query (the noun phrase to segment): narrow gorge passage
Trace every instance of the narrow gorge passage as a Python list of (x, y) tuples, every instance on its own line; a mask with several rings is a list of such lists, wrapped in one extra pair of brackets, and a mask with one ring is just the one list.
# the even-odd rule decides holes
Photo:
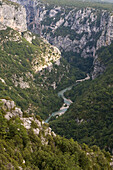
[(85, 80), (89, 80), (90, 78), (89, 74), (87, 74), (87, 77), (83, 79), (77, 80), (76, 79), (76, 83), (73, 85), (66, 88), (65, 89), (58, 92), (58, 96), (62, 98), (64, 101), (64, 102), (61, 108), (57, 111), (52, 113), (45, 121), (45, 123), (48, 123), (51, 118), (55, 116), (58, 117), (56, 116), (60, 116), (65, 113), (70, 106), (73, 102), (69, 99), (65, 98), (64, 93), (67, 91), (73, 89), (71, 88), (77, 84), (77, 83), (85, 81)]

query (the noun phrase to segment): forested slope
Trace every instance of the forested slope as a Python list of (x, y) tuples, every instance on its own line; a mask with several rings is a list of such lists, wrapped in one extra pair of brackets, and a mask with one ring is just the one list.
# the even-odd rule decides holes
[[(32, 35), (28, 32), (24, 32), (22, 36), (16, 31), (10, 28), (8, 28), (5, 30), (0, 31), (0, 86), (0, 96), (1, 98), (5, 97), (6, 98), (7, 96), (14, 100), (19, 107), (20, 105), (25, 112), (25, 110), (29, 113), (35, 112), (36, 113), (40, 114), (43, 118), (47, 116), (49, 114), (48, 111), (51, 113), (51, 111), (55, 109), (55, 104), (57, 108), (61, 101), (57, 98), (57, 94), (54, 92), (51, 81), (48, 82), (48, 84), (42, 85), (43, 81), (44, 81), (39, 72), (39, 71), (50, 62), (52, 64), (54, 59), (58, 60), (61, 56), (56, 52), (52, 46), (45, 42), (37, 36)], [(27, 37), (32, 40), (32, 43), (26, 40), (25, 36), (29, 36)], [(48, 55), (52, 55), (54, 52), (53, 59)], [(45, 60), (44, 56), (49, 57), (47, 62), (47, 59)], [(54, 101), (54, 103), (53, 104), (50, 102)]]
[(82, 82), (73, 87), (72, 91), (68, 92), (64, 95), (71, 98), (74, 102), (66, 113), (62, 116), (57, 119), (57, 120), (50, 122), (50, 124), (53, 130), (59, 134), (68, 138), (72, 137), (76, 140), (82, 143), (84, 142), (90, 145), (91, 145), (95, 144), (112, 152), (113, 146), (113, 42), (111, 45), (105, 48), (104, 47), (102, 48), (97, 52), (98, 56), (98, 60), (99, 60), (102, 66), (103, 64), (105, 68), (104, 73), (93, 80)]
[[(55, 135), (47, 125), (37, 116), (29, 116), (22, 112), (21, 109), (17, 108), (13, 101), (2, 99), (0, 102), (0, 130), (1, 128), (0, 135), (0, 170), (9, 170), (14, 169), (18, 170), (22, 169), (49, 170), (71, 170), (69, 169), (76, 170), (96, 169), (111, 170), (110, 162), (112, 162), (110, 154), (108, 152), (102, 151), (96, 146), (90, 148), (84, 144), (80, 145), (72, 139), (69, 140), (59, 136)], [(8, 117), (10, 113), (10, 118)]]

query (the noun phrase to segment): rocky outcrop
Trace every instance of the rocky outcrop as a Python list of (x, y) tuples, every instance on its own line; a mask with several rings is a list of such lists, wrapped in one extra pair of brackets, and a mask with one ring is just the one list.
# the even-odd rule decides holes
[(14, 101), (4, 99), (0, 99), (0, 103), (4, 104), (2, 105), (2, 109), (6, 112), (5, 117), (8, 121), (9, 120), (14, 116), (17, 116), (22, 117), (23, 115), (23, 113), (20, 108), (16, 107), (15, 103), (14, 102)]
[(6, 29), (6, 26), (10, 27), (18, 31), (22, 32), (27, 30), (26, 17), (26, 13), (25, 8), (15, 3), (14, 3), (7, 1), (2, 0), (1, 2), (0, 9), (0, 30)]
[(60, 50), (56, 47), (51, 45), (46, 41), (48, 40), (42, 39), (42, 43), (40, 45), (41, 50), (43, 46), (45, 46), (44, 50), (40, 57), (35, 58), (32, 62), (33, 68), (34, 71), (36, 72), (40, 71), (45, 68), (49, 67), (52, 68), (50, 67), (54, 64), (52, 63), (56, 63), (56, 65), (59, 65), (60, 63), (61, 54)]
[(42, 143), (43, 145), (48, 144), (47, 138), (45, 138), (49, 135), (51, 135), (55, 137), (56, 135), (52, 130), (51, 128), (45, 125), (44, 121), (38, 120), (34, 115), (33, 113), (30, 117), (23, 117), (23, 113), (21, 109), (17, 107), (16, 106), (14, 102), (15, 101), (4, 99), (0, 99), (0, 110), (2, 107), (2, 111), (3, 109), (5, 114), (6, 112), (5, 117), (8, 121), (9, 120), (13, 117), (17, 117), (18, 116), (22, 122), (21, 125), (22, 125), (28, 130), (32, 128), (35, 135), (36, 133), (37, 137), (40, 133), (41, 131), (41, 134), (42, 134), (43, 131), (43, 135), (41, 135), (41, 136)]
[(12, 75), (12, 82), (13, 82), (15, 87), (21, 86), (19, 87), (22, 89), (30, 88), (30, 86), (28, 82), (25, 82), (23, 76), (18, 78), (16, 74)]
[[(18, 31), (13, 31), (15, 30), (10, 29), (6, 36), (4, 37), (6, 38), (0, 38), (0, 45), (2, 45), (7, 42), (17, 42), (18, 44), (24, 42), (25, 38), (28, 42), (27, 48), (28, 47), (30, 47), (30, 45), (34, 45), (33, 43), (35, 42), (35, 50), (34, 54), (31, 54), (31, 56), (34, 56), (32, 62), (31, 60), (31, 65), (34, 72), (38, 72), (45, 68), (52, 69), (52, 66), (54, 62), (56, 65), (60, 65), (61, 52), (60, 51), (58, 48), (52, 45), (45, 39), (41, 37), (40, 39), (37, 35), (32, 34), (30, 31), (26, 31), (21, 34), (18, 33)], [(18, 76), (16, 75), (12, 75), (12, 81), (15, 86), (16, 87), (21, 86), (19, 87), (23, 89), (30, 88), (29, 82), (25, 81), (23, 77), (23, 76), (16, 77)], [(2, 82), (4, 81), (0, 79)]]
[[(28, 29), (35, 33), (38, 33), (39, 35), (40, 31), (40, 23), (38, 18), (39, 14), (39, 10), (41, 10), (37, 8), (37, 5), (40, 3), (41, 4), (39, 1), (35, 0), (31, 1), (33, 0), (10, 0), (12, 1), (22, 5), (25, 7), (27, 14), (26, 21), (27, 19), (27, 25)], [(44, 8), (42, 6), (42, 4), (40, 8)]]

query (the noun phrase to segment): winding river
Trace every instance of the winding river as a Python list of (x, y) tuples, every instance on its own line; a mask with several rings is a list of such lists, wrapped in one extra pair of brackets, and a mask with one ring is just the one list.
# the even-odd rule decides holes
[[(65, 113), (70, 106), (73, 102), (69, 99), (65, 98), (64, 93), (69, 90), (71, 90), (73, 86), (72, 86), (65, 88), (65, 89), (58, 92), (58, 96), (61, 97), (63, 97), (61, 98), (65, 101), (64, 102), (61, 108), (59, 108), (61, 109), (57, 111), (52, 113), (45, 121), (45, 123), (48, 123), (51, 118), (52, 117), (56, 116), (60, 116)], [(89, 74), (87, 74), (87, 77), (83, 79), (77, 80), (76, 79), (76, 84), (78, 82), (82, 82), (86, 80), (89, 80), (90, 78)]]

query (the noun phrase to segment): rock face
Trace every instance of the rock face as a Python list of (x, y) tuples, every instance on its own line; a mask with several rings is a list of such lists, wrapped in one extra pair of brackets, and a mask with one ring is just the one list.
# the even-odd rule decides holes
[[(113, 17), (111, 13), (106, 10), (97, 9), (88, 7), (80, 9), (76, 8), (63, 7), (54, 5), (44, 4), (39, 1), (33, 0), (34, 1), (28, 0), (12, 0), (15, 4), (9, 4), (2, 2), (1, 10), (0, 15), (2, 25), (0, 27), (1, 29), (5, 29), (5, 24), (13, 28), (18, 30), (25, 31), (26, 29), (26, 20), (27, 18), (27, 25), (28, 29), (35, 33), (37, 33), (41, 35), (53, 45), (57, 47), (58, 56), (60, 54), (58, 50), (59, 49), (66, 52), (72, 52), (80, 56), (85, 58), (90, 57), (96, 58), (96, 52), (100, 47), (109, 45), (113, 39)], [(39, 60), (32, 60), (33, 67), (36, 72), (41, 70), (47, 67), (51, 67), (52, 62), (59, 62), (59, 57), (56, 59), (55, 55), (48, 56), (50, 55), (41, 56), (43, 59), (43, 65), (39, 66), (40, 65)], [(92, 78), (96, 77), (96, 74), (101, 66), (96, 64), (97, 60), (94, 59), (94, 71), (92, 74)], [(32, 44), (32, 38), (30, 34), (27, 33), (23, 36)], [(17, 4), (16, 3), (23, 5), (25, 9)], [(11, 13), (9, 12), (6, 13), (5, 11), (12, 11)], [(26, 17), (25, 10), (26, 8), (27, 17)], [(102, 65), (103, 68), (101, 72), (105, 69)], [(9, 15), (12, 13), (14, 15)], [(37, 66), (38, 63), (38, 67)]]
[[(30, 26), (31, 24), (32, 26), (33, 22), (31, 23), (30, 24), (32, 16), (36, 16), (32, 13), (32, 7), (30, 11), (31, 12), (29, 15), (27, 10), (27, 22), (26, 19), (26, 12), (27, 8), (26, 5), (29, 4), (29, 9), (32, 5), (34, 11), (36, 6), (37, 2), (33, 1), (19, 1), (15, 0), (14, 2), (2, 0), (0, 7), (0, 30), (6, 30), (8, 26), (9, 27), (10, 27), (17, 31), (15, 31), (15, 36), (12, 35), (13, 36), (8, 35), (11, 37), (6, 36), (4, 40), (0, 42), (2, 44), (7, 41), (15, 41), (21, 44), (23, 36), (30, 44), (33, 44), (33, 40), (34, 42), (36, 38), (35, 34), (34, 36), (30, 31), (27, 31), (27, 23), (30, 30)], [(60, 65), (61, 52), (60, 51), (57, 47), (54, 46), (49, 44), (47, 40), (43, 38), (41, 38), (40, 48), (41, 53), (39, 52), (35, 52), (38, 53), (34, 55), (37, 57), (33, 59), (32, 64), (32, 68), (34, 72), (38, 72), (45, 68), (47, 68), (51, 70), (54, 62), (56, 65)], [(17, 78), (18, 77), (13, 77), (13, 82), (15, 86), (16, 87), (20, 86), (20, 88), (25, 89), (30, 87), (29, 83), (24, 80), (23, 77)], [(19, 32), (23, 32), (22, 34), (18, 34), (18, 30)], [(26, 8), (26, 9), (22, 6), (20, 4), (24, 5)], [(12, 34), (13, 31), (10, 31), (10, 34)], [(37, 19), (37, 14), (36, 17)], [(36, 24), (35, 22), (34, 23), (35, 24)], [(1, 41), (1, 37), (0, 39)]]
[[(60, 14), (61, 12), (59, 19), (57, 14), (51, 19), (51, 23), (48, 24), (47, 21), (49, 20), (50, 16), (45, 15), (40, 21), (41, 25), (41, 34), (50, 42), (59, 48), (59, 49), (67, 51), (72, 51), (81, 54), (81, 56), (85, 58), (88, 57), (95, 57), (95, 53), (100, 47), (109, 45), (113, 39), (113, 27), (112, 29), (113, 23), (113, 16), (110, 15), (110, 13), (104, 10), (100, 11), (96, 9), (88, 8), (77, 10), (78, 9), (73, 9), (67, 14), (66, 15), (65, 9), (61, 8), (60, 11), (58, 11), (54, 6), (54, 11), (56, 11), (57, 10)], [(48, 13), (51, 13), (51, 9), (50, 12)]]
[(26, 20), (27, 18), (27, 25), (28, 29), (35, 33), (40, 33), (40, 23), (38, 18), (39, 14), (39, 8), (38, 10), (37, 6), (39, 2), (40, 1), (35, 0), (31, 1), (33, 0), (12, 0), (10, 1), (15, 2), (22, 5), (26, 8), (27, 15)]
[(53, 131), (52, 133), (52, 129), (49, 127), (43, 127), (45, 123), (43, 121), (39, 120), (33, 115), (30, 117), (23, 117), (23, 113), (21, 109), (17, 107), (16, 106), (14, 102), (14, 101), (9, 100), (5, 99), (0, 99), (0, 109), (2, 108), (6, 114), (5, 115), (4, 117), (8, 120), (9, 120), (13, 117), (14, 117), (18, 116), (22, 122), (22, 124), (27, 130), (31, 128), (33, 129), (34, 133), (38, 136), (40, 132), (44, 131), (43, 132), (44, 135), (41, 136), (42, 142), (43, 145), (48, 144), (48, 142), (46, 137), (49, 135), (53, 135), (55, 137), (56, 135)]
[[(68, 52), (72, 52), (76, 53), (82, 57), (86, 58), (89, 57), (96, 57), (96, 51), (103, 46), (105, 46), (110, 45), (110, 44), (113, 39), (113, 17), (111, 13), (106, 10), (91, 8), (89, 7), (80, 9), (76, 8), (61, 7), (59, 6), (54, 5), (44, 4), (39, 1), (33, 0), (35, 1), (27, 0), (14, 0), (25, 7), (27, 12), (27, 21), (28, 29), (29, 29), (33, 32), (41, 34), (42, 36), (48, 40), (51, 44), (56, 46), (57, 47), (62, 51)], [(92, 78), (96, 77), (96, 69), (99, 70), (96, 63), (98, 59), (94, 60), (94, 72)], [(102, 69), (100, 69), (101, 71), (102, 73)]]
[(10, 2), (8, 1), (4, 1), (4, 0), (1, 2), (0, 9), (0, 30), (1, 30), (5, 29), (3, 25), (10, 27), (18, 31), (22, 32), (27, 30), (26, 17), (26, 13), (25, 8), (15, 3)]
[(51, 45), (51, 47), (49, 43), (44, 41), (45, 45), (45, 52), (41, 54), (41, 58), (39, 59), (40, 58), (35, 58), (32, 63), (34, 71), (36, 72), (40, 71), (45, 68), (50, 67), (51, 67), (53, 63), (57, 63), (55, 64), (58, 65), (60, 61), (61, 55), (61, 54), (60, 50), (56, 47)]
[(89, 7), (81, 9), (64, 7), (57, 6), (53, 6), (48, 4), (42, 4), (41, 2), (26, 0), (25, 1), (21, 0), (13, 0), (20, 4), (24, 5), (26, 9), (27, 13), (27, 21), (28, 27), (31, 31), (39, 33), (44, 37), (52, 44), (58, 47), (59, 49), (67, 51), (71, 51), (75, 52), (80, 53), (82, 57), (93, 56), (95, 56), (95, 50), (99, 49), (102, 46), (106, 46), (110, 44), (113, 39), (113, 16), (106, 10), (101, 10)]
[[(8, 26), (9, 27), (13, 28), (15, 30), (20, 32), (24, 32), (22, 35), (31, 45), (32, 43), (32, 41), (36, 39), (35, 34), (33, 37), (33, 34), (31, 32), (27, 31), (27, 25), (28, 21), (31, 22), (31, 19), (28, 19), (28, 12), (27, 15), (27, 20), (26, 19), (26, 11), (24, 7), (16, 3), (16, 1), (13, 2), (9, 1), (4, 1), (4, 0), (1, 2), (0, 9), (0, 30), (6, 30)], [(40, 71), (44, 68), (46, 68), (52, 66), (52, 64), (56, 62), (56, 64), (59, 63), (61, 55), (61, 53), (58, 48), (49, 44), (48, 41), (42, 38), (42, 43), (40, 44), (40, 48), (43, 49), (45, 45), (45, 52), (44, 50), (39, 58), (39, 56), (32, 61), (33, 69), (36, 72)], [(23, 81), (23, 78), (20, 78), (19, 82), (18, 80), (17, 82), (15, 77), (14, 81), (15, 87), (20, 86), (20, 88), (24, 89), (26, 88), (30, 88), (29, 83)], [(10, 41), (20, 41), (21, 43), (21, 35), (17, 35), (15, 35), (15, 39), (11, 37), (10, 37)], [(26, 3), (30, 4), (31, 6), (35, 7), (36, 5), (35, 1), (32, 1), (32, 4), (29, 0), (28, 2), (21, 1), (22, 5), (24, 2), (24, 4), (26, 8)], [(7, 40), (4, 41), (8, 41), (9, 40), (6, 36)], [(32, 17), (32, 13), (30, 16)], [(28, 27), (29, 29), (29, 26)]]
[(14, 102), (14, 101), (3, 99), (2, 100), (1, 98), (0, 103), (3, 103), (2, 109), (3, 107), (3, 109), (6, 113), (5, 117), (8, 121), (9, 120), (14, 116), (17, 116), (22, 117), (23, 115), (23, 113), (20, 108), (16, 107), (15, 103)]

